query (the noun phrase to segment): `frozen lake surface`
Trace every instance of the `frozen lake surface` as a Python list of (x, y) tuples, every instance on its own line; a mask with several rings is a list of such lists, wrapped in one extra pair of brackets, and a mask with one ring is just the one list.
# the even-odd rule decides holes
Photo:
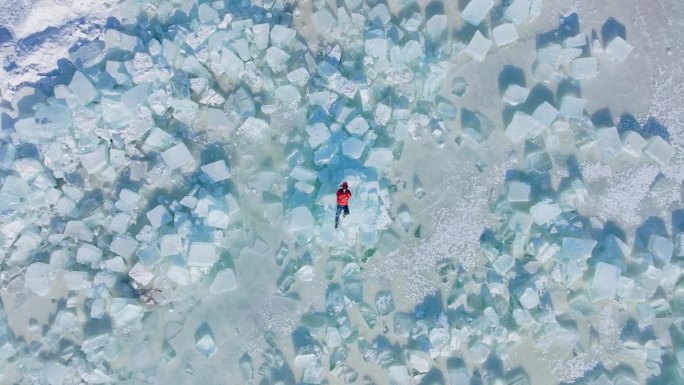
[[(469, 0), (449, 1), (371, 0), (117, 1), (6, 0), (0, 9), (0, 384), (360, 384), (364, 385), (559, 384), (615, 385), (684, 383), (684, 89), (683, 49), (684, 10), (673, 0)], [(336, 191), (345, 180), (351, 189), (350, 212), (335, 229)]]

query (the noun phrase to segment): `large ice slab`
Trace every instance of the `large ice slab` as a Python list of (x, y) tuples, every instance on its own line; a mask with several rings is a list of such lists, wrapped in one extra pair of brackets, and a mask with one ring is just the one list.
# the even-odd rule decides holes
[(610, 299), (614, 298), (617, 290), (618, 279), (620, 276), (620, 269), (613, 265), (602, 262), (599, 262), (596, 266), (592, 283), (592, 291), (595, 298), (606, 298)]

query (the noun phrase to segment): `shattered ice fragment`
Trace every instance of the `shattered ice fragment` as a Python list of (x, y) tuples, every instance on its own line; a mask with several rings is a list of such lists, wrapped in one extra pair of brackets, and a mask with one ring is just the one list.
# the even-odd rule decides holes
[(422, 351), (416, 350), (412, 350), (409, 354), (409, 361), (413, 370), (419, 373), (427, 373), (430, 369), (432, 361), (429, 353)]
[(487, 325), (491, 327), (495, 327), (499, 325), (499, 318), (495, 310), (491, 307), (486, 307), (483, 312)]
[(410, 385), (411, 381), (407, 370), (405, 366), (396, 365), (398, 366), (392, 366), (388, 368), (389, 378), (389, 385)]
[(299, 206), (291, 210), (290, 214), (289, 223), (289, 227), (291, 231), (298, 231), (303, 230), (309, 228), (313, 226), (313, 217), (310, 211), (307, 207), (303, 206)]
[(508, 104), (514, 106), (523, 103), (527, 98), (530, 92), (529, 89), (516, 84), (512, 84), (507, 87), (504, 93), (503, 97), (503, 101)]
[(527, 21), (530, 14), (531, 0), (515, 0), (508, 6), (504, 12), (504, 18), (512, 22), (517, 25), (519, 25)]
[(211, 267), (218, 260), (218, 256), (216, 254), (216, 249), (213, 243), (205, 242), (192, 242), (189, 249), (188, 258), (187, 262), (188, 266), (207, 267)]
[(446, 15), (440, 14), (436, 14), (429, 19), (426, 23), (425, 28), (426, 34), (431, 40), (435, 42), (439, 40), (442, 36), (446, 30), (448, 24)]
[(559, 111), (555, 108), (548, 102), (544, 102), (538, 106), (535, 110), (532, 116), (535, 119), (543, 125), (549, 128), (553, 122), (557, 117), (559, 115)]
[(311, 147), (315, 149), (330, 138), (330, 133), (328, 128), (322, 123), (318, 123), (306, 127), (306, 131), (309, 136), (309, 143)]
[(646, 147), (647, 141), (640, 134), (634, 131), (628, 131), (621, 135), (622, 146), (622, 150), (633, 157), (637, 158), (642, 156), (642, 150)]
[(40, 262), (36, 262), (28, 266), (24, 275), (24, 287), (31, 290), (40, 296), (45, 296), (49, 291), (51, 276), (51, 269), (49, 264)]
[(290, 59), (290, 55), (285, 52), (277, 47), (272, 46), (267, 49), (265, 57), (267, 63), (273, 72), (277, 73), (282, 71), (286, 69), (287, 65), (287, 61)]
[(469, 352), (471, 359), (475, 362), (479, 364), (483, 363), (487, 358), (490, 352), (490, 348), (486, 345), (481, 342), (478, 342), (473, 346), (469, 348)]
[(596, 130), (596, 135), (598, 142), (599, 150), (603, 159), (608, 160), (618, 156), (622, 148), (622, 144), (616, 127), (609, 127), (607, 128), (603, 128)]
[(461, 14), (462, 18), (472, 25), (476, 26), (480, 24), (485, 18), (488, 12), (490, 11), (494, 4), (493, 0), (471, 0), (466, 6), (463, 10)]
[(292, 103), (298, 103), (301, 99), (301, 95), (298, 89), (294, 86), (290, 84), (287, 84), (279, 87), (275, 90), (275, 94), (280, 103), (284, 105), (288, 105)]
[(134, 239), (126, 235), (118, 234), (113, 239), (110, 245), (110, 251), (126, 259), (130, 258), (137, 248), (139, 243)]
[(655, 234), (650, 236), (648, 243), (648, 249), (651, 254), (657, 259), (663, 263), (670, 263), (670, 261), (674, 251), (674, 247), (672, 241), (665, 237)]
[(566, 237), (562, 239), (561, 252), (561, 258), (563, 261), (580, 260), (587, 260), (590, 256), (597, 242), (591, 239), (574, 238)]
[(586, 104), (585, 100), (576, 97), (570, 96), (564, 96), (561, 101), (560, 114), (569, 119), (582, 119), (584, 115), (584, 109)]
[(556, 203), (539, 202), (530, 208), (530, 212), (535, 222), (539, 225), (547, 224), (559, 215), (560, 215), (561, 211), (560, 207)]
[(91, 152), (80, 154), (79, 158), (83, 166), (89, 174), (94, 174), (99, 172), (106, 168), (108, 164), (107, 160), (106, 151), (105, 147), (99, 146), (97, 149)]
[(515, 258), (507, 254), (503, 254), (496, 259), (492, 264), (492, 268), (499, 274), (503, 276), (515, 265)]
[(578, 58), (574, 60), (569, 64), (571, 64), (572, 76), (576, 79), (582, 80), (585, 79), (592, 79), (596, 77), (598, 73), (598, 64), (596, 58), (592, 57), (588, 57), (586, 58)]
[(167, 210), (165, 206), (161, 205), (158, 205), (152, 209), (153, 210), (148, 211), (146, 215), (152, 227), (156, 229), (161, 227), (169, 223), (173, 220), (171, 213)]
[(160, 248), (161, 256), (165, 257), (170, 255), (181, 254), (183, 251), (183, 244), (181, 236), (176, 234), (170, 235), (165, 235), (161, 237)]
[(270, 32), (270, 37), (271, 43), (275, 46), (282, 48), (287, 48), (292, 43), (296, 36), (296, 31), (293, 29), (285, 27), (277, 24), (273, 26)]
[(373, 167), (382, 170), (384, 170), (392, 164), (390, 163), (394, 160), (393, 155), (391, 150), (387, 148), (372, 148), (369, 152), (363, 167)]
[(256, 118), (249, 116), (240, 126), (237, 131), (242, 135), (250, 139), (255, 139), (261, 136), (266, 133), (269, 127), (268, 123), (261, 119)]
[(505, 134), (509, 139), (515, 143), (517, 143), (529, 136), (537, 136), (544, 128), (544, 126), (532, 117), (520, 111), (516, 111), (511, 121), (506, 129)]
[(179, 143), (174, 146), (166, 150), (161, 154), (162, 158), (167, 165), (171, 169), (175, 169), (180, 168), (192, 163), (193, 159), (191, 154), (187, 148), (184, 143)]
[(138, 262), (130, 269), (128, 273), (131, 278), (142, 285), (145, 286), (151, 282), (156, 276), (146, 268), (144, 266), (142, 263)]
[(212, 330), (211, 329), (208, 324), (204, 323), (196, 330), (195, 335), (195, 349), (206, 358), (209, 358), (215, 354), (217, 350)]
[(648, 139), (645, 147), (643, 151), (645, 154), (655, 161), (660, 164), (664, 164), (670, 161), (675, 154), (675, 150), (673, 146), (666, 141), (661, 137), (656, 135)]
[(375, 301), (378, 314), (383, 315), (387, 315), (391, 313), (395, 308), (395, 304), (391, 292), (387, 291), (382, 291), (377, 294), (376, 301)]
[(351, 159), (359, 159), (361, 156), (365, 148), (365, 143), (361, 140), (355, 137), (351, 137), (342, 142), (342, 151), (343, 155)]
[(614, 61), (619, 62), (623, 62), (632, 51), (634, 47), (628, 43), (620, 36), (616, 36), (608, 44), (605, 49), (605, 53)]
[(237, 289), (237, 280), (234, 272), (231, 268), (227, 268), (217, 273), (209, 288), (209, 289), (212, 294), (216, 294), (231, 291)]
[(495, 27), (492, 31), (492, 36), (498, 47), (501, 47), (517, 41), (519, 37), (514, 23), (506, 23)]
[(617, 290), (618, 280), (620, 276), (620, 269), (613, 265), (603, 262), (599, 262), (596, 266), (592, 283), (592, 292), (595, 298), (603, 298), (614, 299)]
[(345, 125), (346, 130), (351, 134), (360, 136), (364, 134), (369, 128), (368, 123), (361, 116), (357, 116)]
[(318, 178), (318, 173), (314, 171), (304, 167), (300, 166), (295, 166), (290, 173), (289, 176), (297, 180), (305, 182), (313, 182)]
[(94, 100), (97, 94), (97, 91), (95, 87), (88, 79), (84, 74), (79, 71), (75, 72), (71, 82), (69, 85), (69, 88), (76, 99), (83, 105), (87, 104)]
[(91, 286), (88, 273), (80, 271), (70, 271), (64, 273), (64, 280), (66, 284), (68, 290), (75, 291), (85, 289), (89, 289)]
[(81, 245), (77, 251), (76, 258), (76, 262), (83, 264), (92, 264), (96, 262), (99, 262), (103, 254), (102, 250), (95, 246), (87, 243)]
[(298, 269), (295, 274), (295, 276), (298, 280), (306, 282), (309, 282), (313, 280), (315, 276), (313, 266), (309, 265), (304, 265)]
[(522, 306), (526, 309), (531, 309), (537, 307), (539, 304), (540, 299), (537, 291), (531, 288), (527, 288), (522, 294), (519, 298)]
[(485, 58), (487, 53), (492, 45), (492, 41), (483, 36), (478, 29), (473, 37), (470, 42), (467, 46), (465, 52), (472, 57), (475, 61), (482, 62)]
[(215, 183), (223, 181), (231, 177), (230, 172), (224, 160), (220, 160), (201, 166), (201, 170)]

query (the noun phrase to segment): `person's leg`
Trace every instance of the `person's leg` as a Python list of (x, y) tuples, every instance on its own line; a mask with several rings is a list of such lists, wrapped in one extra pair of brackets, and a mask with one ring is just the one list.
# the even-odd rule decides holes
[(339, 216), (342, 210), (342, 206), (341, 205), (337, 205), (335, 219), (335, 227), (337, 228), (339, 220)]
[(344, 217), (347, 217), (345, 216), (349, 215), (349, 209), (348, 205), (344, 205), (346, 206), (343, 206), (344, 213)]

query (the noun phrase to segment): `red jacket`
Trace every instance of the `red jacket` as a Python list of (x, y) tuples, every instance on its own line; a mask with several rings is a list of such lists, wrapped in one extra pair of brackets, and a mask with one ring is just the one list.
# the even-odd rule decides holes
[(348, 205), (348, 202), (352, 195), (351, 191), (347, 190), (345, 191), (341, 188), (339, 189), (338, 189), (336, 194), (337, 196), (337, 204), (340, 205), (344, 206)]

